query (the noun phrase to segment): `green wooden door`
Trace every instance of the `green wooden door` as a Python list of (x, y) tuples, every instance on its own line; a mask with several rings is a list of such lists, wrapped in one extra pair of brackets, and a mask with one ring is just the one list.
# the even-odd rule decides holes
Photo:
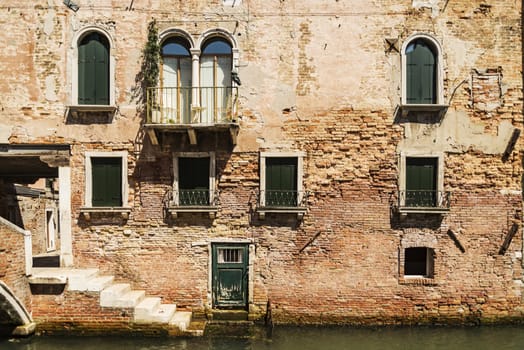
[(406, 51), (407, 63), (407, 70), (406, 74), (407, 82), (407, 95), (406, 100), (408, 104), (432, 104), (436, 103), (436, 94), (437, 90), (436, 83), (436, 61), (435, 56), (432, 50), (423, 40), (416, 40), (407, 47)]
[(437, 170), (438, 158), (406, 158), (406, 193), (405, 202), (406, 206), (415, 207), (433, 207), (436, 205), (437, 193)]
[(243, 244), (212, 244), (212, 278), (213, 300), (213, 306), (220, 308), (244, 308), (247, 306), (248, 278), (248, 246)]
[(122, 159), (119, 157), (91, 157), (92, 175), (92, 206), (122, 206)]
[(276, 158), (266, 158), (266, 196), (265, 198), (267, 206), (297, 206), (297, 158), (274, 157)]
[(106, 38), (97, 33), (91, 33), (81, 40), (78, 49), (78, 104), (105, 105), (109, 105), (109, 44)]

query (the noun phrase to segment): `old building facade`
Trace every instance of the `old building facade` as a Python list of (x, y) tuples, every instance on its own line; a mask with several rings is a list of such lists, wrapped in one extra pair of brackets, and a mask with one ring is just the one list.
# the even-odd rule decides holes
[[(474, 323), (522, 319), (522, 140), (522, 47), (521, 4), (515, 1), (439, 0), (283, 1), (235, 0), (178, 1), (80, 0), (76, 1), (40, 0), (27, 4), (8, 0), (1, 3), (2, 34), (0, 135), (2, 184), (33, 183), (35, 177), (55, 179), (57, 189), (56, 228), (56, 252), (63, 267), (96, 268), (183, 309), (202, 314), (223, 308), (246, 309), (252, 319), (262, 319), (270, 308), (274, 322), (375, 324)], [(66, 300), (53, 296), (32, 295), (33, 316), (37, 321)]]

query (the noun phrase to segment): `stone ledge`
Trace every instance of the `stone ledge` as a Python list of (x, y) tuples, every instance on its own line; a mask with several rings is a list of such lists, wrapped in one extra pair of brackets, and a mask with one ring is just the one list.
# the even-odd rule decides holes
[(122, 218), (126, 220), (129, 218), (129, 215), (131, 211), (131, 207), (81, 207), (79, 212), (83, 215), (85, 220), (88, 221), (91, 219), (91, 214), (95, 213), (108, 214), (113, 214), (117, 213), (121, 214)]
[(439, 284), (432, 278), (422, 277), (400, 277), (399, 280), (399, 284), (406, 285), (412, 285), (431, 286), (435, 286)]
[(216, 206), (171, 206), (167, 209), (172, 218), (177, 218), (179, 213), (208, 213), (210, 218), (213, 219), (216, 217), (216, 213), (218, 212), (218, 207)]
[(256, 210), (261, 220), (265, 219), (265, 215), (268, 213), (283, 214), (295, 214), (299, 220), (302, 219), (308, 208), (304, 207), (258, 207)]

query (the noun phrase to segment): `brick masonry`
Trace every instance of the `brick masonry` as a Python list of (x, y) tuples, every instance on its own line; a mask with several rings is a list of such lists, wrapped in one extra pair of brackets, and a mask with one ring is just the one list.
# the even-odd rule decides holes
[(27, 281), (26, 276), (24, 238), (23, 234), (0, 222), (0, 234), (2, 238), (2, 243), (0, 247), (0, 279), (14, 292), (17, 297), (26, 307), (29, 311), (31, 309), (32, 301), (31, 295)]
[[(197, 311), (205, 311), (211, 304), (209, 243), (249, 240), (255, 245), (250, 312), (262, 318), (269, 304), (275, 323), (423, 324), (436, 323), (485, 323), (522, 320), (522, 142), (519, 138), (507, 161), (502, 159), (513, 128), (522, 128), (522, 48), (520, 6), (513, 1), (387, 1), (243, 1), (236, 7), (224, 7), (220, 1), (194, 1), (172, 4), (157, 0), (128, 9), (129, 1), (84, 2), (76, 15), (57, 1), (36, 1), (29, 11), (8, 0), (0, 9), (6, 30), (0, 36), (5, 50), (0, 66), (4, 79), (0, 86), (4, 99), (0, 116), (0, 141), (16, 143), (71, 143), (71, 191), (73, 252), (75, 267), (95, 267), (166, 301)], [(161, 146), (154, 146), (140, 127), (144, 114), (138, 106), (136, 78), (140, 69), (140, 54), (147, 36), (147, 23), (155, 17), (161, 31), (173, 28), (185, 30), (197, 40), (206, 30), (219, 27), (231, 32), (239, 47), (240, 103), (240, 131), (236, 146), (230, 145), (227, 134), (200, 133), (198, 146), (189, 146), (186, 134), (166, 135)], [(71, 48), (74, 36), (87, 25), (98, 26), (110, 34), (114, 46), (116, 115), (107, 123), (72, 122), (63, 117), (71, 99)], [(412, 35), (422, 33), (434, 37), (442, 47), (442, 93), (449, 110), (437, 121), (423, 114), (404, 118), (396, 112), (402, 95), (400, 50)], [(306, 214), (301, 221), (291, 214), (268, 214), (263, 221), (256, 212), (259, 183), (259, 158), (262, 151), (304, 151), (304, 189), (309, 192)], [(220, 205), (215, 219), (205, 214), (181, 214), (176, 220), (166, 215), (164, 198), (173, 185), (172, 152), (196, 152), (216, 153), (216, 177)], [(450, 211), (444, 215), (412, 214), (402, 217), (395, 211), (399, 187), (401, 153), (443, 154), (443, 189), (452, 193)], [(127, 151), (130, 217), (126, 220), (119, 215), (93, 214), (89, 222), (81, 215), (85, 193), (85, 151)], [(44, 323), (76, 322), (96, 324), (100, 318), (111, 318), (117, 325), (128, 317), (94, 307), (89, 296), (33, 296), (34, 317)], [(434, 278), (409, 279), (403, 278), (404, 248), (423, 245), (434, 249)], [(520, 226), (504, 254), (498, 254), (515, 220)], [(18, 40), (8, 46), (6, 33), (17, 33)]]

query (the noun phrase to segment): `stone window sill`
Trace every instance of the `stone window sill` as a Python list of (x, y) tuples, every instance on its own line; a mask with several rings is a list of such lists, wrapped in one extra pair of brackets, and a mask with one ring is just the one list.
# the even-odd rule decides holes
[(81, 207), (80, 212), (84, 217), (85, 220), (89, 221), (92, 214), (97, 213), (108, 215), (119, 214), (121, 215), (123, 219), (127, 220), (132, 209), (128, 207)]
[(420, 112), (424, 112), (433, 113), (441, 117), (445, 114), (449, 106), (450, 105), (438, 104), (404, 104), (399, 106), (401, 114), (403, 118), (407, 117), (411, 112), (415, 113)]
[(429, 286), (433, 286), (437, 285), (437, 283), (434, 278), (425, 277), (419, 276), (402, 276), (404, 277), (400, 277), (399, 282), (400, 284), (405, 285), (412, 285)]
[(268, 213), (283, 214), (295, 214), (299, 220), (302, 219), (308, 208), (304, 207), (258, 207), (257, 210), (260, 219), (265, 219), (265, 215)]
[(173, 205), (168, 208), (169, 214), (170, 214), (172, 218), (177, 218), (180, 213), (208, 213), (210, 218), (213, 219), (216, 217), (216, 213), (218, 212), (218, 207), (216, 206), (179, 206)]

